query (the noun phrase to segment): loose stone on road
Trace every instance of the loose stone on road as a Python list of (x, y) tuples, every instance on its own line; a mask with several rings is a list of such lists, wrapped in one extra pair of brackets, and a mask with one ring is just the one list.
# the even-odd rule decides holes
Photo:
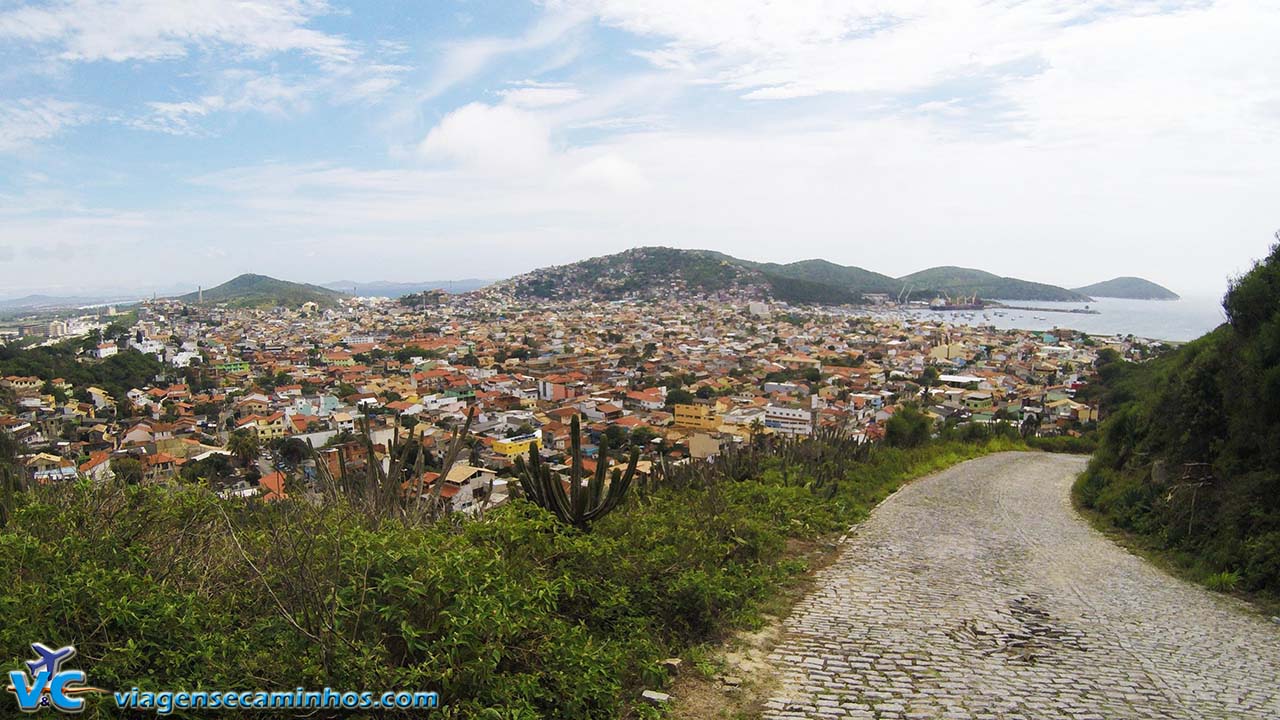
[(765, 718), (1270, 718), (1280, 718), (1280, 626), (1254, 615), (1234, 601), (1172, 577), (1110, 542), (1080, 519), (1069, 503), (1069, 485), (1084, 466), (1084, 458), (1038, 453), (1003, 453), (968, 462), (911, 484), (886, 501), (849, 538), (838, 559), (818, 575), (816, 586), (787, 619), (784, 638), (769, 658), (781, 685), (766, 705)]

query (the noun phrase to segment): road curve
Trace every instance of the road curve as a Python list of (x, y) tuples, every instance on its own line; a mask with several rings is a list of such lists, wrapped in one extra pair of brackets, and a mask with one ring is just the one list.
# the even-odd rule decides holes
[(1071, 508), (1068, 487), (1084, 466), (1083, 458), (1037, 453), (1001, 453), (968, 462), (910, 484), (882, 504), (849, 537), (835, 562), (818, 574), (815, 587), (787, 618), (783, 639), (769, 659), (781, 683), (765, 707), (765, 718), (1098, 718), (1280, 718), (1280, 626), (1251, 613), (1236, 602), (1170, 576), (1115, 545), (1087, 525)]

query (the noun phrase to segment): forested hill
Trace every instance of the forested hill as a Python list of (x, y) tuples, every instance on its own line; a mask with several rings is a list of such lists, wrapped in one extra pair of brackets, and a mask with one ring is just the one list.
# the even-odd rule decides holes
[(1145, 279), (1137, 277), (1125, 276), (1074, 289), (1075, 291), (1094, 297), (1116, 298), (1150, 300), (1179, 300), (1179, 295), (1164, 287)]
[(1102, 427), (1100, 447), (1076, 488), (1079, 500), (1122, 528), (1136, 532), (1185, 561), (1195, 575), (1219, 589), (1240, 588), (1280, 597), (1280, 242), (1266, 259), (1232, 283), (1224, 302), (1228, 322), (1203, 337), (1153, 361), (1136, 365), (1104, 355), (1100, 360), (1100, 380), (1085, 391), (1109, 414)]
[(1089, 301), (1086, 295), (1057, 286), (998, 276), (984, 271), (940, 266), (897, 278), (855, 266), (845, 266), (817, 258), (784, 264), (748, 261), (715, 251), (658, 247), (643, 247), (560, 266), (545, 267), (495, 284), (493, 290), (528, 297), (569, 300), (591, 298), (612, 300), (627, 297), (668, 297), (681, 294), (704, 295), (731, 293), (798, 303), (837, 304), (862, 301), (867, 294), (886, 294), (918, 300), (944, 296), (977, 296), (988, 299)]
[(198, 302), (202, 296), (205, 303), (223, 303), (235, 307), (297, 307), (307, 302), (312, 302), (325, 307), (336, 305), (339, 298), (343, 297), (343, 293), (321, 286), (290, 282), (255, 274), (243, 274), (220, 285), (205, 290), (181, 296), (176, 299), (189, 303)]
[(913, 296), (924, 294), (955, 295), (974, 295), (989, 299), (1066, 301), (1083, 302), (1090, 299), (1086, 294), (1056, 286), (1000, 276), (980, 270), (950, 266), (941, 266), (927, 269), (898, 278), (899, 285), (909, 288)]

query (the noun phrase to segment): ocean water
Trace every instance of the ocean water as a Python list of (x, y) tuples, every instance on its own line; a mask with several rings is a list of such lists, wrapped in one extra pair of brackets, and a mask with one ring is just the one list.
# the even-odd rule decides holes
[[(1226, 320), (1221, 304), (1221, 297), (1185, 297), (1174, 301), (1161, 301), (1102, 298), (1086, 303), (1035, 301), (1002, 301), (1008, 308), (990, 308), (979, 311), (949, 311), (909, 310), (908, 314), (918, 318), (971, 325), (991, 325), (1001, 329), (1049, 330), (1057, 328), (1067, 328), (1093, 334), (1130, 334), (1142, 338), (1171, 341), (1190, 341), (1213, 329)], [(1084, 314), (1044, 311), (1079, 309), (1093, 309), (1099, 314)], [(1046, 310), (1017, 309), (1013, 306), (1042, 308)]]

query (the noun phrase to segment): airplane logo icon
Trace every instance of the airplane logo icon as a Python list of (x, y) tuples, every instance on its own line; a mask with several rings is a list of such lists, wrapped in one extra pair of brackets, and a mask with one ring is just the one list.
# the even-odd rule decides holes
[(54, 650), (43, 644), (38, 642), (31, 645), (32, 650), (38, 654), (39, 659), (26, 662), (31, 677), (37, 677), (43, 671), (47, 671), (50, 677), (57, 675), (60, 671), (62, 664), (76, 653), (74, 646), (67, 646)]
[(105, 693), (103, 689), (86, 686), (86, 672), (76, 669), (64, 669), (63, 664), (77, 653), (74, 646), (66, 646), (55, 649), (39, 642), (30, 644), (38, 659), (26, 661), (27, 672), (12, 670), (7, 673), (9, 681), (4, 689), (13, 694), (21, 712), (35, 712), (43, 708), (51, 707), (63, 713), (80, 713), (85, 708), (85, 700), (77, 696), (90, 693)]

